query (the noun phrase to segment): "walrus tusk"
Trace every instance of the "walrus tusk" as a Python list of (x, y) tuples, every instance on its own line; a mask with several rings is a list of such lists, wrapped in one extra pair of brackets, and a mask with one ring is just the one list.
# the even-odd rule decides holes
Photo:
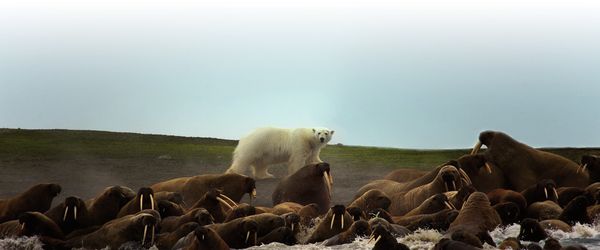
[(557, 192), (555, 188), (553, 188), (553, 191), (555, 195), (557, 200), (558, 200), (559, 197)]
[(252, 194), (253, 198), (256, 198), (257, 194), (256, 188), (255, 187), (252, 191)]
[(77, 206), (74, 206), (74, 220), (77, 220)]
[(216, 199), (227, 207), (231, 210), (233, 209), (226, 201), (219, 197), (216, 197)]
[(151, 209), (154, 210), (154, 199), (152, 194), (150, 194), (151, 205)]
[(487, 162), (485, 162), (485, 166), (488, 173), (491, 174), (492, 174), (492, 169), (489, 163)]
[(374, 238), (374, 233), (373, 231), (369, 237), (369, 241), (366, 243), (369, 244)]
[(144, 198), (143, 193), (140, 197), (140, 211), (144, 210), (143, 209), (143, 202)]
[(444, 181), (445, 187), (446, 188), (446, 192), (450, 191), (449, 190), (447, 183)]
[(25, 228), (25, 222), (21, 224), (21, 230), (22, 232)]
[(254, 232), (254, 241), (253, 245), (257, 245), (258, 241), (257, 243), (257, 232)]
[(581, 172), (584, 173), (586, 169), (587, 163), (585, 164), (583, 164), (581, 168)]
[(249, 238), (250, 232), (251, 231), (247, 231), (247, 233), (245, 243), (247, 244)]
[(223, 194), (220, 194), (219, 196), (232, 204), (229, 204), (233, 206), (231, 207), (235, 207), (239, 205), (238, 204), (232, 200), (232, 199), (227, 196)]
[(152, 235), (151, 236), (151, 240), (150, 245), (153, 245), (154, 241), (155, 233), (155, 227), (153, 226), (151, 231)]
[(66, 221), (67, 213), (68, 215), (69, 206), (65, 206), (65, 209), (63, 217), (63, 221)]
[(472, 184), (472, 182), (469, 176), (468, 175), (463, 169), (459, 168), (458, 169), (460, 174), (468, 181), (467, 184)]
[(345, 228), (344, 227), (344, 218), (342, 214), (341, 219), (341, 229)]
[(477, 142), (473, 148), (471, 152), (471, 155), (477, 154), (480, 149), (482, 146), (482, 145), (481, 141), (477, 141)]
[(333, 227), (334, 221), (336, 216), (334, 213), (330, 224), (330, 229), (334, 228)]
[(374, 244), (375, 246), (382, 237), (380, 234), (375, 240)]
[(145, 225), (144, 229), (142, 242), (142, 246), (145, 244), (147, 231), (148, 225)]
[(455, 182), (456, 181), (452, 180), (453, 191), (456, 190), (457, 190), (455, 183)]
[(451, 209), (457, 210), (455, 209), (457, 208), (453, 206), (452, 203), (446, 201), (445, 203), (448, 208)]
[(294, 231), (294, 227), (295, 223), (292, 223), (291, 226), (291, 230)]
[(329, 192), (329, 196), (331, 197), (331, 183), (329, 181), (329, 175), (326, 170), (324, 173), (323, 171), (323, 177), (326, 184)]
[(546, 199), (548, 199), (548, 193), (547, 188), (544, 188), (545, 196)]
[(333, 178), (331, 174), (329, 174), (329, 181), (332, 186), (333, 184)]

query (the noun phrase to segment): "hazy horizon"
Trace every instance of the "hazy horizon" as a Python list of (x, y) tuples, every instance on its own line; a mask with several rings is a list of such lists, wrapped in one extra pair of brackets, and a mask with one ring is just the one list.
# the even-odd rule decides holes
[(456, 1), (393, 2), (381, 1), (309, 1), (297, 2), (261, 1), (251, 4), (241, 1), (205, 1), (196, 3), (128, 2), (112, 1), (92, 2), (62, 1), (51, 3), (40, 1), (12, 1), (0, 3), (0, 108), (0, 127), (23, 128), (96, 130), (237, 139), (258, 127), (327, 127), (336, 131), (332, 143), (351, 145), (422, 149), (470, 148), (482, 130), (498, 130), (534, 147), (600, 147), (600, 117), (597, 110), (600, 105), (600, 26), (599, 3), (577, 1), (569, 3), (534, 1)]

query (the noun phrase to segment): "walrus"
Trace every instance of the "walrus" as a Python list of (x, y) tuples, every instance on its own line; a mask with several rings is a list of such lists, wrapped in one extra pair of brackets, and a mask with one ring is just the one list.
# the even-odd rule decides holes
[(347, 213), (345, 206), (341, 205), (335, 205), (329, 210), (321, 222), (317, 226), (308, 239), (306, 243), (311, 243), (320, 242), (332, 237), (333, 236), (346, 230), (352, 225), (353, 221), (352, 217)]
[(328, 163), (322, 162), (324, 163), (310, 164), (305, 166), (293, 174), (286, 177), (281, 180), (276, 187), (272, 195), (273, 206), (281, 203), (290, 201), (305, 205), (312, 203), (316, 203), (318, 205), (320, 214), (326, 213), (329, 209), (331, 197), (331, 180), (330, 167)]
[(444, 194), (435, 194), (424, 201), (417, 207), (408, 212), (403, 216), (410, 216), (424, 214), (432, 214), (440, 211), (446, 209), (456, 209), (448, 200), (447, 196)]
[(392, 202), (389, 209), (390, 214), (395, 215), (403, 215), (417, 207), (428, 198), (436, 194), (457, 190), (461, 188), (463, 184), (460, 172), (453, 166), (448, 165), (441, 168), (436, 177), (432, 182), (415, 188), (404, 193), (395, 193), (391, 194), (387, 193)]
[(490, 204), (490, 203), (485, 193), (479, 192), (475, 192), (469, 196), (469, 197), (463, 206), (455, 220), (451, 223), (446, 235), (451, 235), (454, 231), (461, 230), (476, 235), (481, 239), (492, 246), (496, 246), (489, 236), (488, 232), (493, 230), (502, 223), (501, 218)]
[(204, 226), (200, 226), (190, 233), (185, 237), (181, 239), (174, 245), (172, 249), (195, 250), (228, 250), (230, 249), (226, 242), (212, 229), (208, 227)]
[(580, 195), (586, 195), (592, 204), (593, 203), (595, 202), (595, 199), (591, 194), (587, 193), (585, 189), (577, 187), (561, 187), (556, 189), (559, 198), (558, 198), (557, 202), (560, 206), (564, 208), (571, 200)]
[(532, 204), (528, 204), (524, 196), (520, 193), (512, 190), (504, 189), (495, 189), (487, 193), (488, 198), (491, 204), (494, 205), (507, 202), (511, 202), (517, 205), (519, 209), (520, 213), (520, 219), (524, 217), (527, 213), (527, 207)]
[(73, 231), (77, 229), (85, 228), (91, 225), (91, 219), (88, 211), (84, 201), (79, 198), (74, 196), (70, 196), (65, 199), (62, 203), (56, 206), (45, 213), (46, 216), (51, 219), (59, 226), (61, 230), (64, 234), (68, 234)]
[(123, 206), (117, 215), (117, 219), (118, 218), (128, 215), (133, 214), (146, 209), (157, 210), (158, 206), (154, 198), (154, 192), (151, 188), (143, 187), (138, 190), (136, 197)]
[(61, 191), (61, 186), (57, 184), (49, 183), (38, 184), (31, 187), (27, 190), (13, 197), (5, 199), (0, 199), (0, 223), (11, 220), (17, 219), (18, 215), (25, 212), (37, 212), (44, 213), (49, 209), (53, 200)]
[(550, 200), (558, 204), (558, 200), (559, 196), (556, 190), (556, 184), (553, 180), (549, 179), (544, 179), (537, 182), (536, 184), (529, 187), (520, 192), (527, 201), (527, 204), (534, 204), (532, 203), (548, 200)]
[(212, 229), (226, 242), (229, 247), (238, 249), (250, 247), (256, 245), (258, 241), (258, 237), (257, 236), (259, 228), (258, 227), (258, 223), (254, 220), (246, 218), (240, 218), (232, 220), (226, 223), (208, 225), (207, 227)]
[(559, 205), (554, 202), (548, 200), (541, 202), (536, 202), (530, 205), (527, 209), (527, 217), (539, 220), (558, 219), (563, 210)]
[(357, 221), (362, 219), (365, 220), (367, 219), (367, 216), (365, 212), (361, 209), (357, 207), (347, 207), (346, 210), (349, 213), (353, 219), (353, 221)]
[(418, 229), (431, 229), (440, 231), (444, 231), (448, 229), (451, 224), (457, 217), (459, 213), (457, 210), (449, 209), (445, 209), (438, 212), (431, 214), (424, 214), (409, 216), (403, 216), (394, 218), (394, 222), (399, 225), (404, 226), (408, 229), (414, 231)]
[(258, 241), (261, 244), (269, 244), (275, 242), (283, 243), (283, 244), (291, 246), (297, 244), (297, 240), (295, 236), (295, 234), (293, 230), (289, 228), (284, 226), (285, 227), (279, 227), (270, 231), (269, 233), (259, 238)]
[(349, 229), (330, 238), (324, 241), (323, 245), (328, 246), (339, 245), (351, 243), (358, 237), (362, 237), (367, 236), (371, 234), (371, 230), (370, 226), (368, 222), (364, 220), (357, 220), (351, 225)]
[(368, 211), (380, 208), (387, 210), (391, 204), (390, 198), (382, 191), (377, 189), (373, 189), (366, 192), (349, 204), (348, 207), (355, 207), (359, 208), (364, 211)]
[(127, 187), (121, 186), (111, 186), (104, 189), (102, 193), (96, 197), (85, 202), (88, 208), (89, 216), (91, 220), (91, 225), (102, 225), (111, 220), (115, 219), (123, 206), (136, 196), (135, 192)]
[(520, 241), (516, 238), (514, 237), (510, 237), (505, 239), (504, 239), (499, 246), (499, 249), (502, 250), (506, 250), (511, 249), (513, 250), (522, 249), (524, 248)]
[(198, 175), (191, 177), (183, 177), (169, 180), (154, 184), (150, 187), (156, 192), (165, 191), (180, 193), (183, 197), (183, 204), (187, 207), (192, 205), (202, 198), (205, 193), (214, 188), (221, 190), (223, 195), (227, 197), (236, 203), (240, 202), (244, 194), (248, 193), (251, 201), (256, 197), (256, 187), (254, 179), (243, 175), (232, 173), (227, 174), (212, 174)]
[(472, 182), (472, 186), (478, 191), (486, 193), (498, 188), (505, 188), (507, 185), (506, 179), (503, 171), (499, 168), (486, 162), (485, 155), (481, 154), (477, 154), (473, 155), (464, 155), (457, 159), (458, 164), (460, 169), (462, 169), (470, 178)]
[(193, 222), (197, 223), (201, 226), (212, 224), (214, 223), (214, 218), (206, 209), (202, 208), (197, 208), (190, 210), (184, 215), (175, 217), (176, 216), (168, 217), (163, 219), (160, 224), (161, 232), (172, 232), (176, 230), (182, 225), (187, 224), (185, 223)]
[(259, 238), (264, 236), (273, 230), (280, 227), (284, 227), (285, 225), (285, 220), (280, 216), (273, 214), (268, 213), (264, 213), (262, 214), (252, 215), (245, 217), (246, 219), (256, 221), (258, 225), (257, 237), (259, 237)]
[(299, 212), (304, 206), (304, 205), (293, 202), (285, 202), (275, 205), (269, 212), (274, 214), (279, 215), (285, 214), (291, 212)]
[(457, 249), (464, 250), (476, 250), (481, 249), (468, 244), (461, 241), (458, 241), (447, 238), (443, 238), (434, 245), (433, 250), (453, 250)]
[(216, 189), (211, 189), (203, 195), (203, 197), (192, 205), (189, 209), (203, 208), (207, 210), (212, 215), (216, 222), (223, 222), (226, 217), (226, 213), (222, 206), (228, 207), (228, 210), (232, 210), (234, 206), (238, 206), (232, 201), (227, 200), (222, 194), (220, 190)]
[(478, 248), (483, 248), (483, 244), (482, 242), (477, 236), (470, 233), (466, 232), (463, 230), (458, 230), (453, 232), (450, 238), (453, 240), (463, 242)]
[(548, 235), (538, 221), (530, 218), (526, 218), (521, 221), (521, 225), (518, 237), (519, 240), (528, 241), (538, 242), (541, 240), (548, 238)]
[(557, 240), (553, 238), (548, 238), (544, 243), (544, 250), (560, 250), (564, 249), (558, 240)]
[(161, 216), (161, 218), (164, 218), (172, 216), (180, 216), (184, 214), (185, 214), (185, 209), (178, 204), (167, 200), (161, 200), (157, 201), (157, 207), (159, 212)]
[(156, 236), (156, 247), (160, 250), (168, 250), (172, 249), (174, 245), (178, 242), (178, 240), (186, 236), (191, 232), (193, 232), (196, 228), (200, 226), (197, 222), (189, 222), (184, 224), (179, 227), (174, 231), (170, 232), (162, 232), (161, 228), (161, 233)]
[(10, 237), (31, 236), (35, 236), (48, 237), (61, 240), (65, 238), (63, 233), (55, 222), (43, 214), (38, 212), (24, 212), (18, 216), (19, 218), (15, 220), (11, 220), (0, 224), (0, 238)]
[(462, 187), (457, 191), (445, 192), (444, 194), (448, 197), (448, 201), (455, 209), (460, 210), (462, 207), (463, 203), (467, 200), (468, 196), (474, 192), (479, 191), (476, 189), (471, 185), (466, 185)]
[(410, 250), (406, 245), (397, 242), (396, 238), (383, 226), (378, 225), (373, 228), (372, 233), (369, 240), (367, 244), (374, 240), (374, 245), (373, 250)]
[(256, 213), (256, 209), (254, 206), (244, 203), (240, 203), (242, 204), (239, 204), (230, 211), (229, 212), (226, 217), (224, 221), (225, 222), (231, 221), (231, 220), (248, 216), (257, 214)]
[(383, 179), (397, 182), (402, 183), (414, 180), (423, 176), (427, 174), (429, 171), (411, 168), (400, 168), (402, 169), (397, 169), (385, 175)]
[(518, 205), (512, 202), (504, 202), (494, 205), (493, 206), (493, 207), (496, 211), (500, 217), (502, 221), (502, 225), (509, 225), (515, 223), (519, 221), (521, 217), (521, 213), (519, 208)]
[(561, 213), (558, 218), (559, 220), (563, 221), (572, 226), (577, 223), (584, 224), (591, 224), (592, 220), (589, 216), (587, 212), (587, 208), (589, 204), (588, 199), (583, 195), (577, 197), (568, 203)]
[(75, 248), (97, 249), (102, 248), (109, 247), (113, 249), (117, 249), (123, 244), (130, 241), (138, 242), (144, 247), (149, 247), (154, 244), (155, 236), (157, 232), (156, 228), (160, 223), (160, 214), (155, 210), (146, 209), (134, 214), (121, 217), (104, 224), (101, 228), (89, 234), (76, 238), (70, 239), (68, 242), (70, 247)]
[(600, 182), (600, 157), (595, 155), (584, 155), (582, 156), (581, 157), (581, 165), (580, 172), (587, 172), (589, 176), (590, 183), (599, 182)]
[(501, 169), (506, 173), (511, 173), (505, 175), (509, 184), (514, 190), (519, 192), (535, 184), (539, 181), (545, 179), (553, 179), (559, 187), (563, 186), (582, 187), (589, 185), (589, 177), (587, 173), (580, 173), (578, 164), (564, 157), (554, 154), (535, 149), (527, 145), (517, 141), (506, 134), (494, 131), (485, 131), (480, 133), (478, 142), (474, 147), (471, 154), (476, 154), (482, 145), (486, 145), (488, 149), (483, 152), (488, 163)]
[(395, 224), (392, 223), (385, 219), (378, 217), (374, 217), (376, 218), (371, 218), (368, 222), (371, 229), (375, 228), (375, 226), (379, 226), (378, 225), (383, 227), (388, 231), (395, 237), (403, 237), (411, 233), (412, 233), (412, 231), (403, 226)]
[(552, 219), (548, 220), (544, 220), (539, 222), (543, 229), (548, 230), (560, 230), (564, 232), (570, 232), (572, 231), (572, 227), (564, 221), (556, 219)]
[(159, 201), (165, 200), (183, 206), (185, 206), (183, 199), (183, 197), (180, 193), (176, 192), (162, 191), (160, 192), (155, 192), (154, 195), (156, 202), (161, 202)]

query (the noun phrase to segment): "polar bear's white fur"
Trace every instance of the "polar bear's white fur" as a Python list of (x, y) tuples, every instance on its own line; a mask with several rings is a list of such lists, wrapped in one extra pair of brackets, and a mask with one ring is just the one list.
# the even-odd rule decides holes
[(325, 147), (335, 131), (324, 128), (299, 128), (291, 129), (267, 127), (257, 129), (240, 140), (233, 154), (233, 161), (226, 173), (232, 173), (245, 174), (252, 165), (253, 174), (255, 179), (273, 178), (274, 176), (268, 172), (268, 166), (274, 164), (283, 163), (288, 162), (288, 174), (292, 174), (307, 164), (322, 162), (319, 156), (321, 149)]

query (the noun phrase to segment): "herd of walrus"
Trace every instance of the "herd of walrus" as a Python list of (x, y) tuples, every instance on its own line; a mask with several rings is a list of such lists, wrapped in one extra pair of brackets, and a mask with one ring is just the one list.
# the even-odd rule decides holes
[[(281, 180), (272, 195), (273, 207), (262, 207), (238, 202), (248, 193), (251, 202), (257, 191), (254, 179), (240, 174), (208, 174), (167, 180), (135, 191), (123, 186), (110, 186), (94, 198), (86, 201), (74, 196), (68, 197), (61, 203), (51, 208), (52, 201), (61, 191), (61, 186), (53, 183), (36, 185), (16, 196), (0, 200), (0, 237), (37, 236), (46, 249), (70, 249), (74, 248), (97, 249), (106, 248), (117, 249), (125, 243), (133, 242), (142, 247), (154, 246), (159, 249), (237, 249), (278, 242), (287, 245), (316, 243), (325, 246), (348, 244), (363, 236), (374, 249), (410, 249), (396, 239), (420, 229), (436, 229), (444, 235), (435, 245), (433, 249), (481, 249), (485, 244), (502, 249), (586, 249), (581, 245), (562, 246), (558, 240), (551, 238), (546, 230), (561, 230), (569, 233), (575, 224), (591, 223), (600, 212), (600, 158), (592, 155), (582, 156), (580, 164), (558, 155), (538, 150), (519, 142), (502, 132), (484, 131), (479, 136), (479, 141), (470, 154), (441, 164), (431, 171), (399, 169), (388, 174), (384, 179), (373, 181), (358, 189), (354, 200), (345, 204), (330, 204), (333, 176), (328, 162), (310, 164)], [(505, 239), (493, 239), (489, 232), (501, 225), (520, 224), (519, 236)], [(480, 150), (483, 144), (488, 149)]]

